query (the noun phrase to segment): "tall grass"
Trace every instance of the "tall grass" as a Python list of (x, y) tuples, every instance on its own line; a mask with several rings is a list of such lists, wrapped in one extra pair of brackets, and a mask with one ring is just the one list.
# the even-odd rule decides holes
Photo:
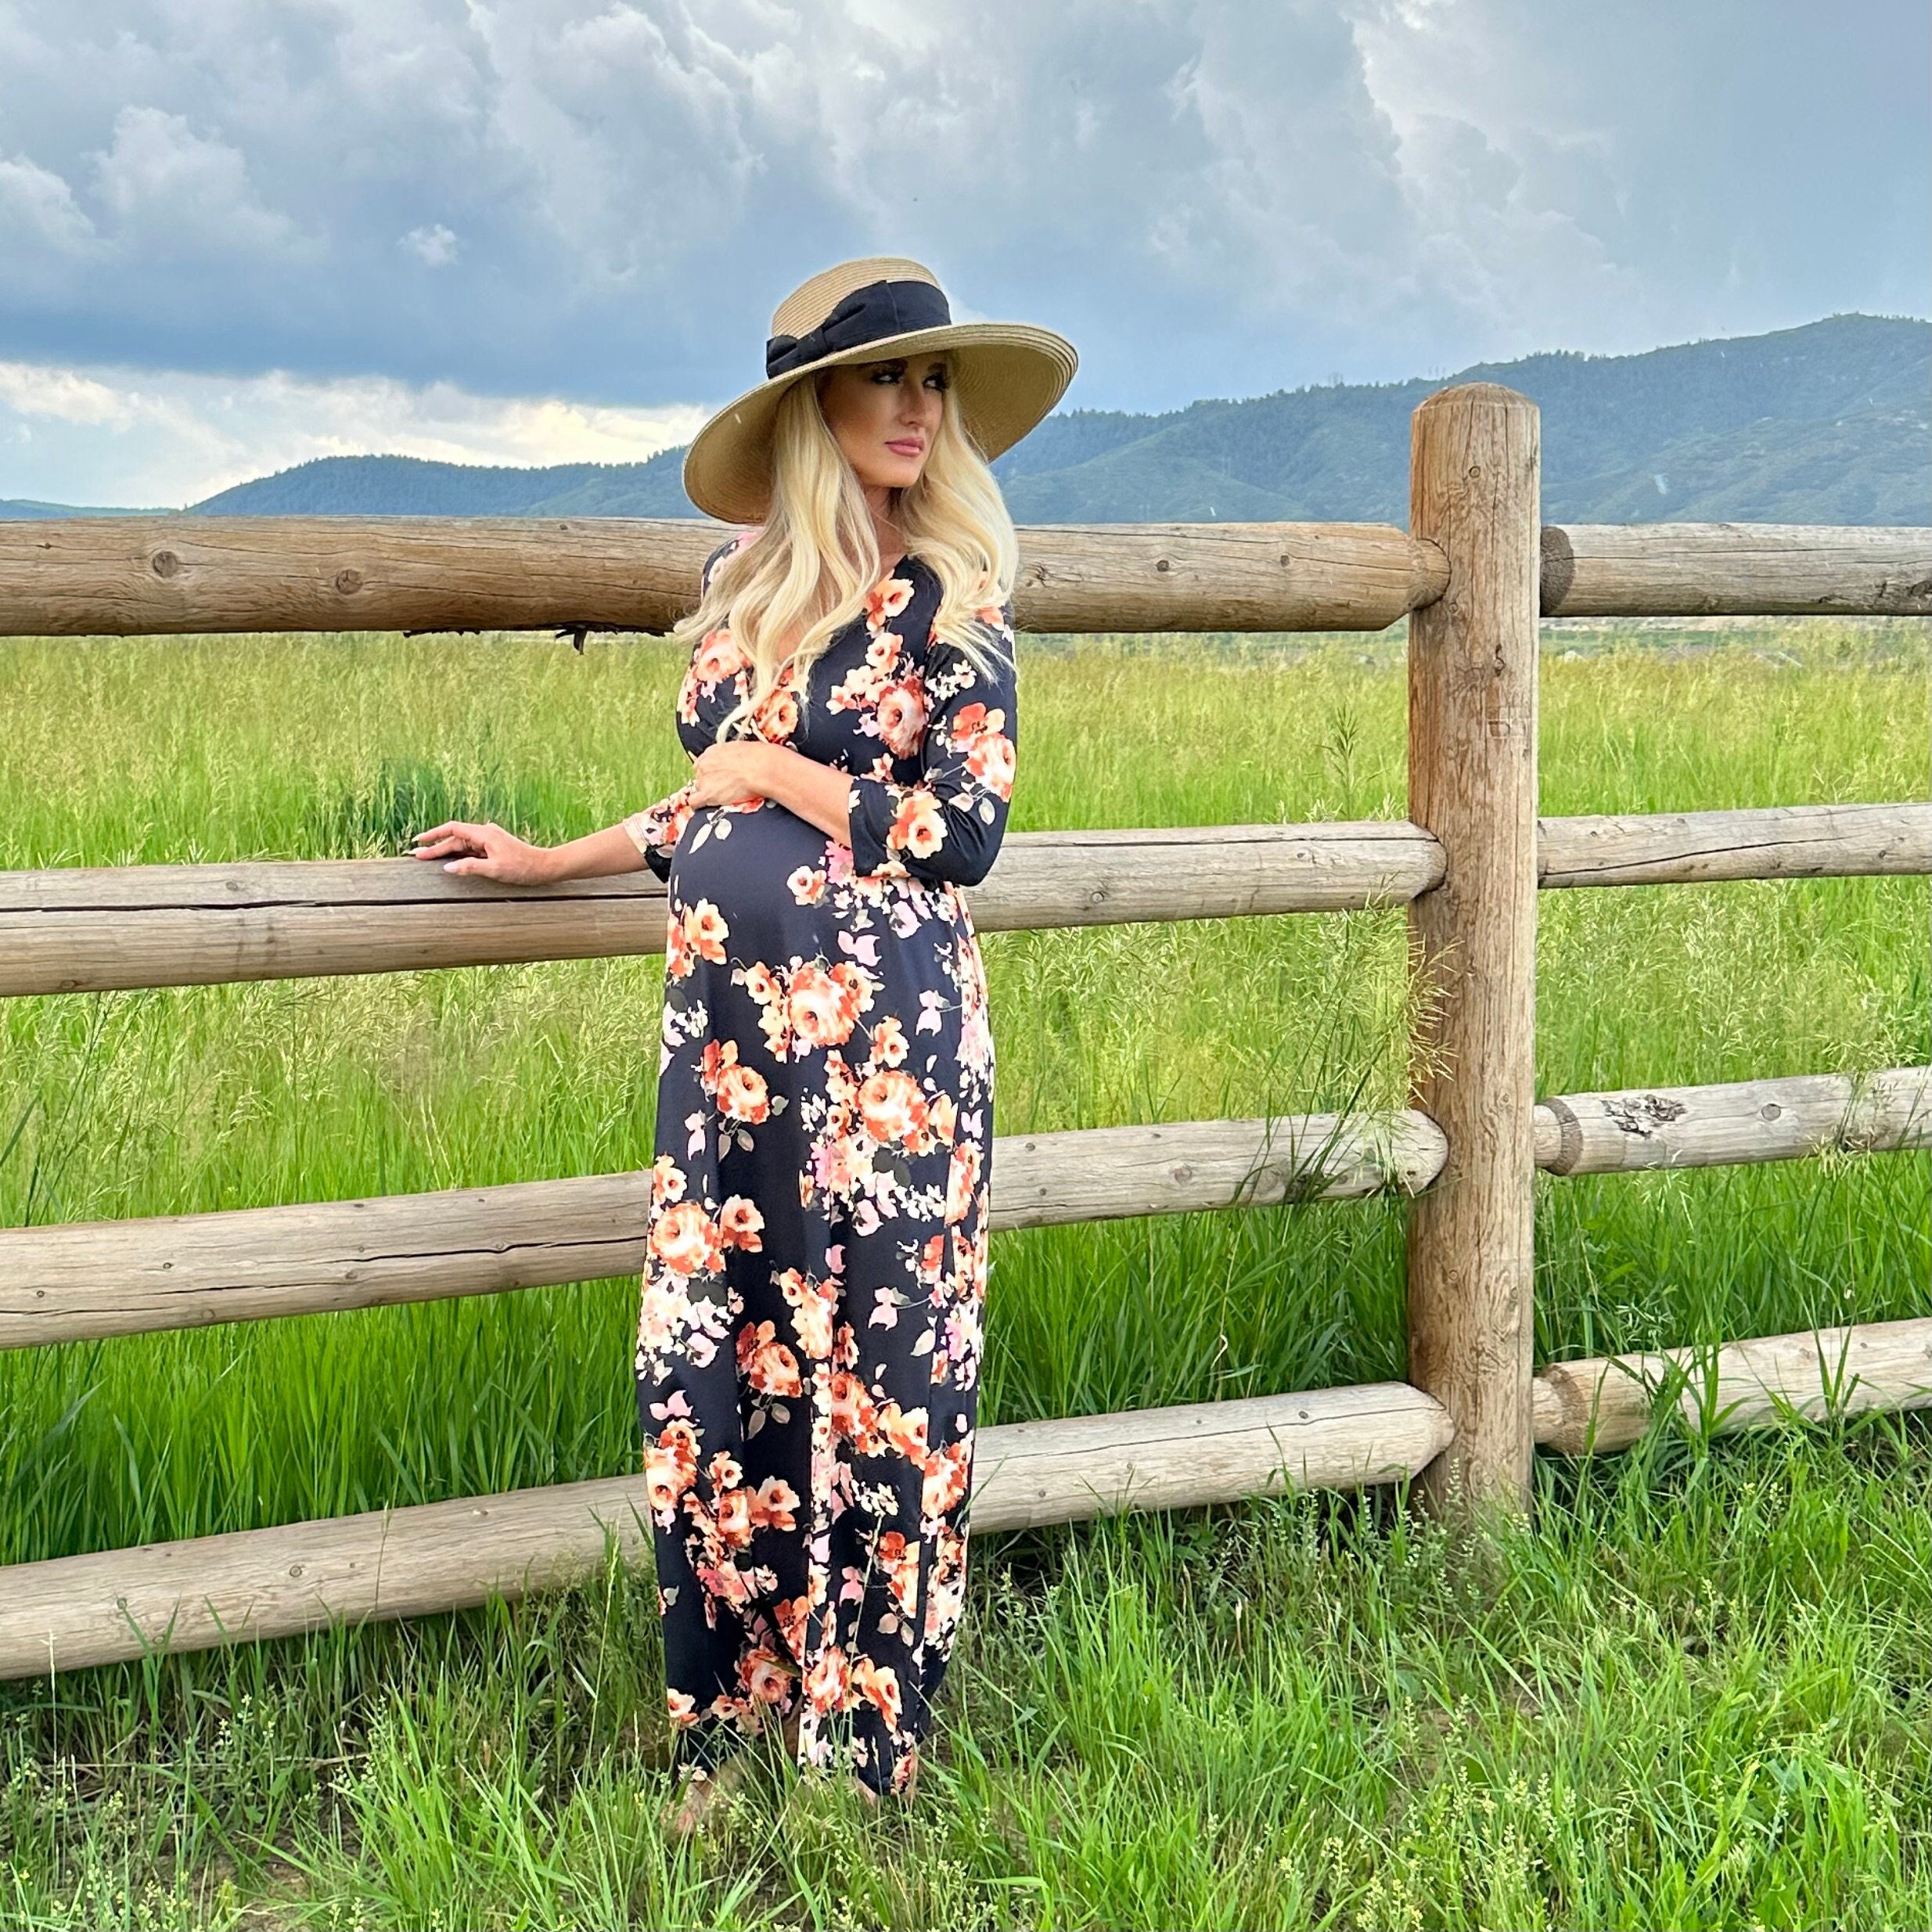
[[(9, 1787), (0, 1828), (0, 1919), (8, 1923), (610, 1923), (1588, 1924), (1910, 1923), (1932, 1916), (1931, 1444), (1922, 1427), (1893, 1422), (1712, 1447), (1666, 1437), (1599, 1469), (1545, 1466), (1536, 1528), (1472, 1559), (1378, 1497), (1257, 1505), (977, 1542), (977, 1580), (927, 1797), (909, 1819), (861, 1819), (832, 1794), (788, 1783), (717, 1847), (670, 1854), (656, 1836), (661, 1705), (649, 1591), (622, 1574), (563, 1600), (74, 1676), (0, 1693)], [(660, 974), (654, 958), (0, 1002), (0, 1223), (188, 1211), (636, 1167), (649, 1162)], [(0, 650), (0, 867), (392, 853), (444, 815), (492, 816), (546, 840), (606, 825), (677, 783), (673, 664), (653, 643), (373, 637), (21, 642)], [(634, 1465), (631, 1283), (622, 1281), (0, 1356), (0, 1559), (13, 1561), (603, 1473)], [(1003, 1133), (1401, 1101), (1403, 922), (1395, 913), (988, 934)], [(995, 1242), (986, 1420), (1214, 1398), (1401, 1372), (1400, 1207), (1337, 1203), (1004, 1233)], [(1543, 1092), (1868, 1067), (1928, 1060), (1926, 882), (1856, 880), (1545, 894), (1540, 902), (1538, 1085)], [(1401, 816), (1403, 705), (1398, 639), (1302, 645), (1240, 640), (1027, 640), (1014, 828)], [(1927, 796), (1924, 627), (1821, 623), (1678, 632), (1552, 626), (1543, 666), (1542, 802), (1552, 815)], [(1538, 1183), (1538, 1352), (1560, 1356), (1927, 1311), (1927, 1160), (1916, 1155)]]

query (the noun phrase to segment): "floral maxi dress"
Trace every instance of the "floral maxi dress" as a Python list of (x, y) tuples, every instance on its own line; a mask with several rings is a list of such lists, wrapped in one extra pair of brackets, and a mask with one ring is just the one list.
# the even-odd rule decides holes
[[(800, 689), (788, 664), (754, 720), (760, 735), (848, 774), (849, 846), (768, 799), (694, 808), (689, 784), (624, 823), (670, 895), (654, 1170), (635, 1362), (672, 1725), (679, 1764), (706, 1772), (743, 1739), (797, 1711), (801, 1763), (849, 1766), (875, 1791), (905, 1787), (962, 1613), (988, 1243), (994, 1060), (981, 952), (961, 889), (984, 878), (1002, 844), (1016, 765), (1017, 693), (1009, 606), (977, 613), (1001, 663), (991, 676), (932, 630), (941, 586), (928, 565), (908, 555), (810, 668)], [(722, 627), (700, 639), (678, 697), (679, 736), (694, 758), (751, 685), (750, 660)], [(709, 577), (740, 536), (707, 561)]]

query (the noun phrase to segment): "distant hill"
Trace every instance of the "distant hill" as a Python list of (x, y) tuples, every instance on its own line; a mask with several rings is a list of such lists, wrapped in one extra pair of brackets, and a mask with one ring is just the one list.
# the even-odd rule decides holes
[(1543, 511), (1547, 521), (1747, 520), (1860, 523), (1932, 523), (1932, 326), (1912, 320), (1844, 315), (1773, 334), (1672, 347), (1623, 358), (1553, 354), (1472, 367), (1439, 382), (1327, 387), (1231, 402), (1203, 402), (1162, 418), (1098, 417), (1069, 437), (1076, 416), (1052, 419), (998, 464), (1009, 506), (1020, 522), (1287, 519), (1407, 521), (1409, 417), (1424, 397), (1451, 383), (1485, 380), (1506, 384), (1535, 400), (1542, 414)]
[(320, 458), (269, 477), (236, 486), (191, 506), (191, 513), (218, 515), (640, 516), (690, 518), (700, 514), (683, 495), (681, 480), (682, 448), (639, 464), (579, 463), (538, 468), (474, 466), (395, 455)]
[(34, 521), (83, 516), (122, 516), (174, 514), (169, 509), (110, 508), (73, 505), (27, 499), (0, 499), (0, 520)]
[[(1560, 352), (1473, 366), (1437, 380), (1311, 387), (1238, 401), (1203, 401), (1164, 415), (1077, 410), (1052, 416), (993, 466), (1020, 523), (1301, 520), (1407, 521), (1409, 418), (1425, 396), (1457, 382), (1494, 380), (1527, 394), (1542, 410), (1543, 513), (1548, 521), (1739, 520), (1870, 524), (1932, 523), (1932, 324), (1911, 318), (1844, 315), (1769, 334), (1681, 344), (1624, 357)], [(681, 487), (682, 448), (641, 463), (495, 469), (392, 456), (325, 458), (230, 489), (191, 507), (189, 514), (696, 516)], [(52, 505), (0, 505), (0, 516), (77, 514)]]

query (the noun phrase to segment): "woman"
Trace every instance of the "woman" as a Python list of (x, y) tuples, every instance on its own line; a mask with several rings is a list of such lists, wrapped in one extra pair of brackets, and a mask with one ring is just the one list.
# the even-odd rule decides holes
[(664, 1633), (668, 1703), (684, 1782), (666, 1821), (691, 1831), (744, 1761), (733, 1747), (775, 1724), (801, 1764), (848, 1768), (865, 1793), (909, 1795), (960, 1614), (988, 1254), (994, 1063), (980, 950), (962, 889), (984, 879), (1002, 841), (1016, 761), (1017, 682), (1009, 614), (1017, 545), (989, 462), (1054, 407), (1077, 366), (1070, 344), (1029, 325), (955, 322), (931, 272), (908, 259), (874, 257), (826, 270), (780, 304), (766, 347), (766, 380), (717, 413), (686, 453), (685, 488), (700, 509), (746, 529), (711, 552), (696, 609), (671, 635), (692, 649), (677, 721), (695, 768), (680, 789), (614, 827), (550, 850), (528, 846), (496, 826), (448, 822), (418, 836), (418, 855), (474, 876), (533, 883), (649, 868), (669, 883), (669, 913), (653, 1188), (635, 1362)]

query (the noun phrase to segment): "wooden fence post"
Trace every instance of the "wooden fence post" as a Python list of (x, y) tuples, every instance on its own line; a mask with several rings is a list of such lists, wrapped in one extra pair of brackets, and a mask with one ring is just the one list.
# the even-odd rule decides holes
[(1474, 383), (1437, 392), (1412, 416), (1411, 534), (1437, 543), (1449, 563), (1448, 589), (1409, 620), (1409, 813), (1441, 842), (1447, 862), (1444, 883), (1411, 902), (1410, 948), (1418, 1007), (1411, 1063), (1412, 1104), (1432, 1116), (1447, 1136), (1448, 1163), (1435, 1185), (1411, 1203), (1406, 1243), (1410, 1380), (1445, 1405), (1457, 1430), (1453, 1445), (1423, 1473), (1422, 1493), (1437, 1510), (1464, 1516), (1487, 1505), (1527, 1508), (1532, 1466), (1534, 976), (1540, 504), (1539, 412), (1528, 398), (1502, 386)]

